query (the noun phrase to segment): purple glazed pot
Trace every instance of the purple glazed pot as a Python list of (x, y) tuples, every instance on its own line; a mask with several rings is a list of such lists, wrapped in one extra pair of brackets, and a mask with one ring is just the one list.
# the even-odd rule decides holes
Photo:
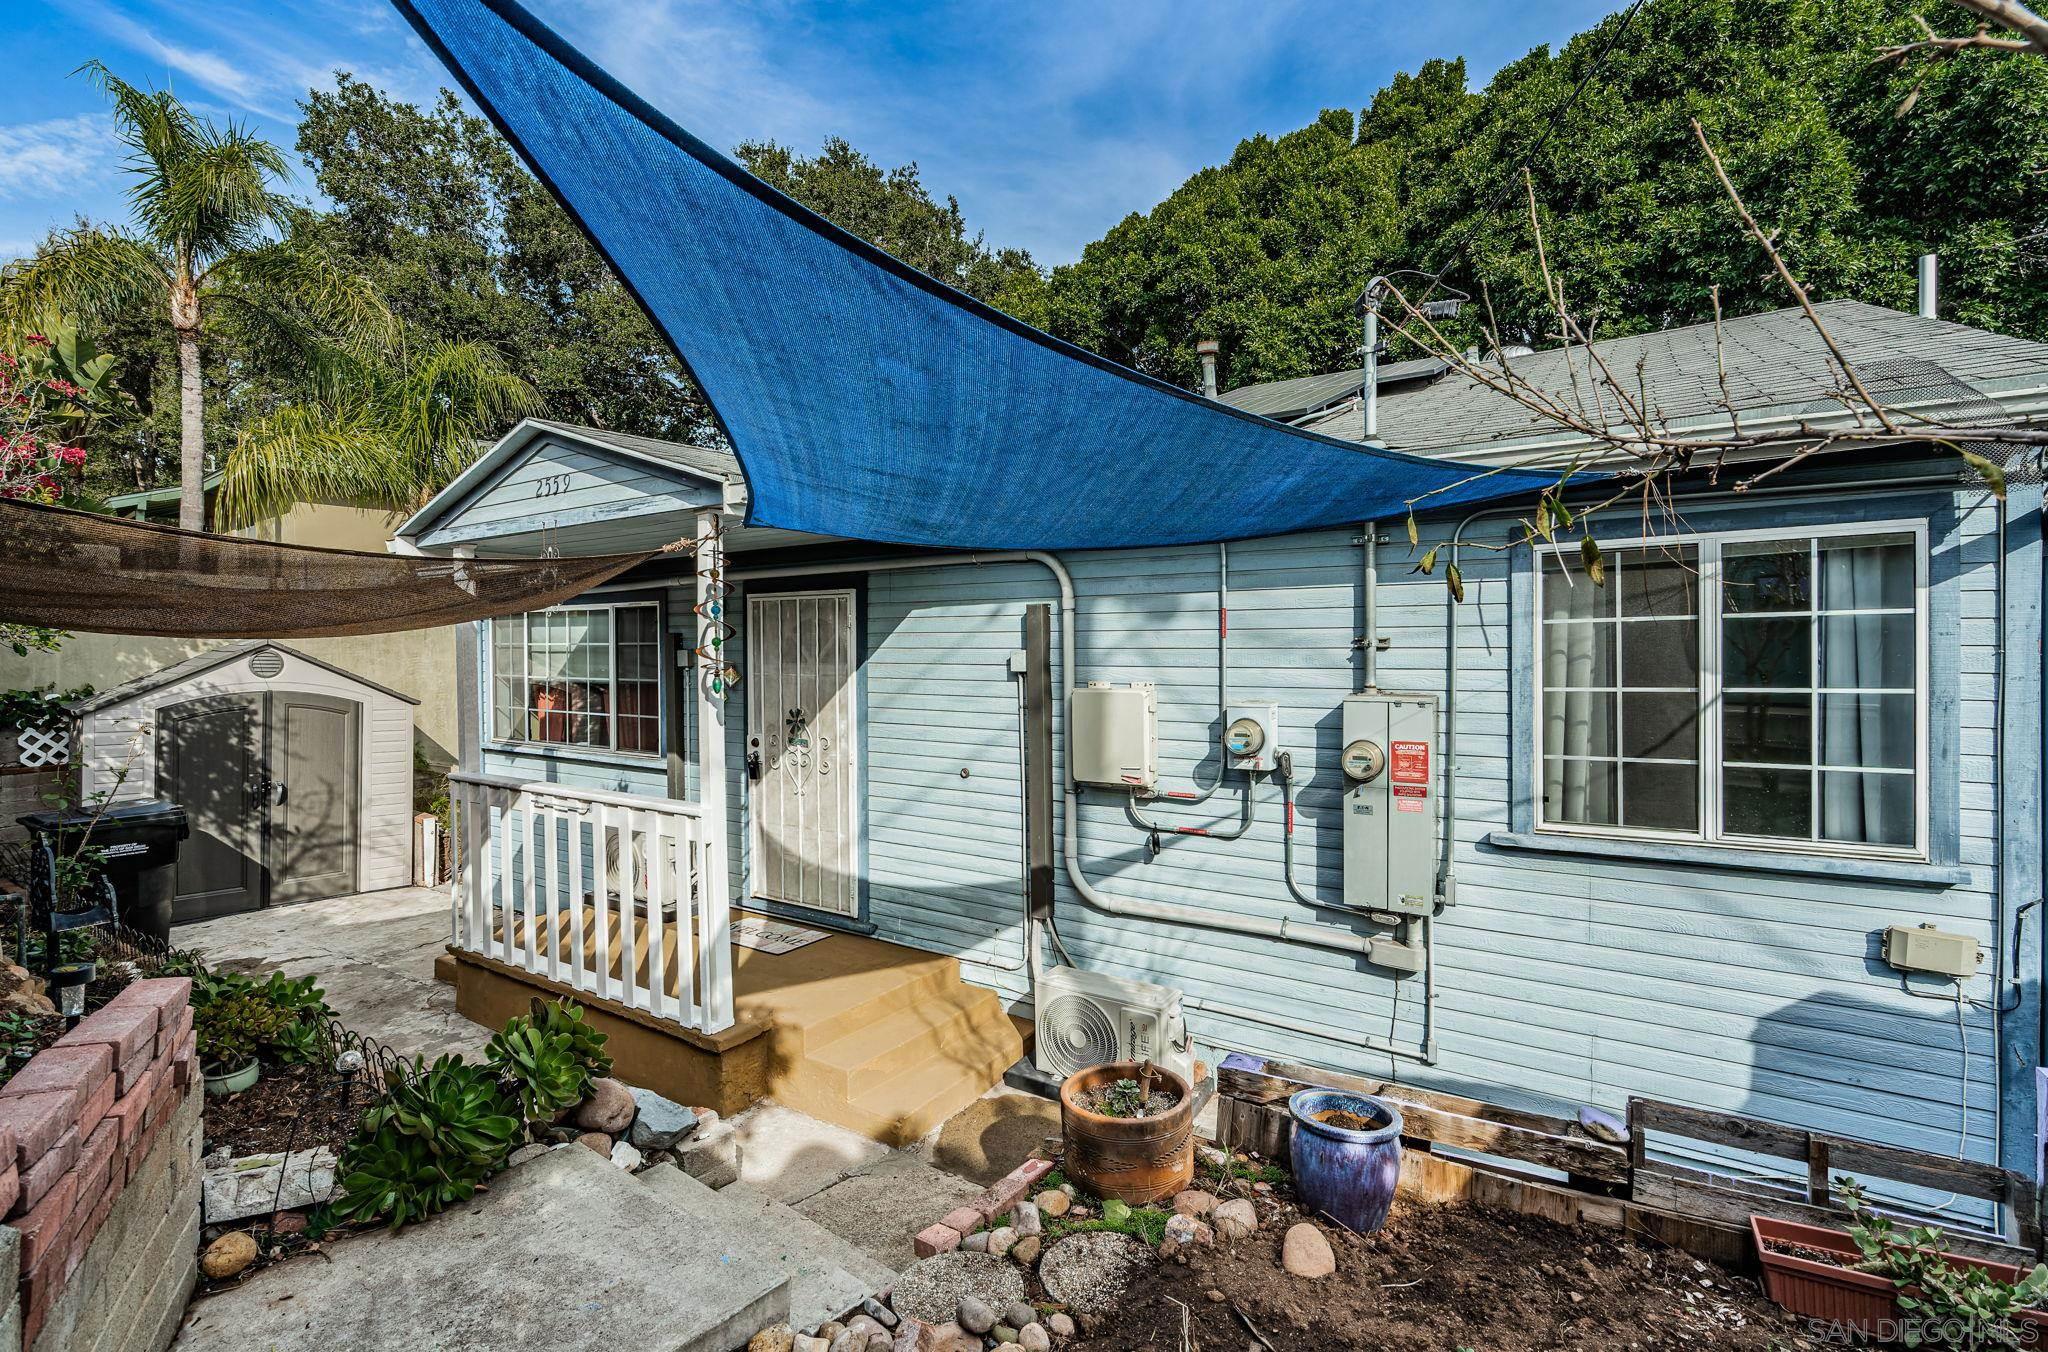
[[(1402, 1118), (1393, 1105), (1377, 1098), (1339, 1090), (1308, 1089), (1292, 1094), (1288, 1104), (1293, 1121), (1291, 1149), (1295, 1188), (1306, 1211), (1320, 1213), (1357, 1233), (1373, 1233), (1384, 1223), (1394, 1197), (1400, 1169)], [(1334, 1109), (1376, 1124), (1368, 1130), (1351, 1130), (1317, 1121), (1314, 1114)]]

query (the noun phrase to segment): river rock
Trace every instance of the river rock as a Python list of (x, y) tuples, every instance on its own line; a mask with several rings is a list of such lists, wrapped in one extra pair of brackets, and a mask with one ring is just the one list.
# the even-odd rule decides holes
[(1182, 1257), (1191, 1248), (1213, 1244), (1214, 1232), (1210, 1226), (1188, 1215), (1176, 1213), (1167, 1220), (1159, 1254), (1162, 1259), (1173, 1260)]
[(1043, 1241), (1041, 1235), (1029, 1235), (1019, 1239), (1011, 1248), (1008, 1255), (1010, 1260), (1022, 1266), (1028, 1267), (1037, 1262), (1041, 1254)]
[(829, 1352), (829, 1343), (826, 1339), (812, 1335), (800, 1333), (793, 1339), (792, 1352)]
[(1034, 1202), (1017, 1202), (1010, 1215), (1010, 1226), (1020, 1236), (1029, 1236), (1041, 1234), (1043, 1228), (1040, 1210)]
[(867, 1330), (849, 1326), (834, 1338), (828, 1346), (828, 1352), (864, 1352), (869, 1340)]
[(254, 1238), (245, 1231), (234, 1231), (220, 1236), (209, 1245), (200, 1259), (200, 1269), (209, 1279), (220, 1280), (236, 1276), (254, 1262), (259, 1253)]
[(629, 1138), (632, 1144), (643, 1151), (671, 1149), (698, 1126), (698, 1117), (692, 1110), (648, 1089), (633, 1087), (629, 1090), (636, 1107), (636, 1115), (632, 1122)]
[(1066, 1215), (1072, 1204), (1072, 1198), (1065, 1192), (1055, 1189), (1048, 1189), (1034, 1197), (1034, 1204), (1043, 1216), (1056, 1218)]
[(45, 992), (44, 984), (25, 968), (8, 961), (0, 961), (0, 1010), (39, 1014), (56, 1014), (56, 1008)]
[(995, 1255), (955, 1250), (918, 1261), (896, 1281), (891, 1298), (896, 1314), (906, 1321), (914, 1319), (933, 1326), (954, 1320), (962, 1296), (975, 1296), (994, 1311), (1025, 1295), (1024, 1278), (1018, 1268)]
[(794, 1329), (786, 1323), (777, 1322), (760, 1330), (747, 1342), (747, 1352), (792, 1352), (796, 1335)]
[(1292, 1226), (1287, 1232), (1283, 1243), (1282, 1262), (1286, 1271), (1297, 1277), (1316, 1280), (1332, 1275), (1336, 1269), (1336, 1261), (1330, 1242), (1316, 1226), (1304, 1222)]
[(631, 1089), (619, 1080), (609, 1077), (599, 1077), (592, 1081), (589, 1093), (572, 1116), (576, 1126), (585, 1131), (617, 1135), (626, 1131), (634, 1120), (636, 1105)]
[(959, 1299), (956, 1311), (956, 1320), (959, 1326), (977, 1335), (986, 1334), (997, 1321), (998, 1314), (987, 1302), (972, 1294), (964, 1294)]
[(1045, 1318), (1044, 1325), (1053, 1336), (1064, 1339), (1073, 1336), (1077, 1329), (1071, 1316), (1064, 1312), (1054, 1312)]
[(612, 1150), (612, 1138), (603, 1132), (588, 1131), (580, 1134), (575, 1138), (576, 1142), (609, 1160)]
[(988, 1231), (976, 1231), (962, 1236), (958, 1248), (962, 1251), (978, 1253), (986, 1253), (988, 1245)]
[(1014, 1227), (1000, 1226), (988, 1232), (987, 1254), (996, 1257), (1006, 1257), (1018, 1237)]
[(905, 1317), (897, 1328), (891, 1344), (891, 1352), (937, 1352), (938, 1336), (936, 1331), (938, 1326), (912, 1317)]
[(1035, 1308), (1026, 1301), (1012, 1301), (1004, 1310), (1002, 1320), (1013, 1328), (1019, 1329), (1035, 1321), (1037, 1317)]
[(1219, 1200), (1212, 1194), (1201, 1190), (1189, 1189), (1176, 1194), (1172, 1200), (1172, 1210), (1177, 1214), (1200, 1219), (1207, 1218), (1216, 1208)]
[(1121, 1298), (1133, 1274), (1147, 1265), (1151, 1256), (1143, 1243), (1127, 1235), (1109, 1231), (1091, 1231), (1066, 1236), (1048, 1249), (1040, 1260), (1039, 1275), (1050, 1299), (1078, 1314), (1096, 1314), (1108, 1311)]
[(932, 1352), (982, 1352), (983, 1336), (967, 1331), (957, 1323), (947, 1323), (932, 1329)]
[(1212, 1213), (1212, 1222), (1218, 1235), (1227, 1240), (1232, 1240), (1249, 1236), (1257, 1230), (1259, 1223), (1257, 1213), (1252, 1202), (1246, 1199), (1235, 1199), (1218, 1204)]
[(1037, 1322), (1029, 1322), (1019, 1329), (1017, 1345), (1024, 1352), (1049, 1352), (1051, 1345), (1050, 1337), (1045, 1326)]

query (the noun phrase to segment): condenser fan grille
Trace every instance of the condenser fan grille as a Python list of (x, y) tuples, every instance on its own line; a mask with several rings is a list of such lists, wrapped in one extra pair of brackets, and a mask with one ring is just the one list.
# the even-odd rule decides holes
[(1062, 994), (1051, 999), (1040, 1017), (1037, 1036), (1040, 1049), (1050, 1068), (1063, 1076), (1087, 1067), (1116, 1060), (1118, 1056), (1118, 1040), (1112, 1016), (1096, 1001), (1078, 994)]

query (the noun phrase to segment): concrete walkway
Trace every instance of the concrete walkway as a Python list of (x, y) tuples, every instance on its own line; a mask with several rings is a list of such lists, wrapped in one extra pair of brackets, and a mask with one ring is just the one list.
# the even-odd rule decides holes
[(456, 1012), (454, 988), (434, 981), (432, 964), (449, 940), (448, 893), (443, 889), (405, 888), (271, 908), (175, 928), (171, 939), (178, 948), (201, 951), (212, 965), (259, 975), (278, 969), (293, 977), (316, 973), (342, 1023), (400, 1052), (434, 1058), (448, 1052), (478, 1058), (492, 1033)]

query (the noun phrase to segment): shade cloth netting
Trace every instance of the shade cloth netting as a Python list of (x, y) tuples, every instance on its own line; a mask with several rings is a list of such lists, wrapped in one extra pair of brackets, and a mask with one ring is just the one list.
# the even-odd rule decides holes
[(435, 558), (352, 552), (213, 535), (22, 502), (0, 502), (0, 621), (87, 632), (182, 637), (283, 639), (374, 634), (439, 626), (551, 606), (572, 598), (648, 557), (647, 553), (516, 561)]
[(911, 269), (769, 188), (625, 89), (511, 0), (394, 0), (416, 29), (589, 235), (663, 332), (713, 404), (739, 457), (749, 488), (748, 524), (942, 548), (1089, 548), (1225, 540), (1397, 516), (1419, 497), (1438, 507), (1531, 492), (1557, 476), (1512, 471), (1493, 474), (1319, 436), (1234, 410), (1116, 365), (1015, 321)]

